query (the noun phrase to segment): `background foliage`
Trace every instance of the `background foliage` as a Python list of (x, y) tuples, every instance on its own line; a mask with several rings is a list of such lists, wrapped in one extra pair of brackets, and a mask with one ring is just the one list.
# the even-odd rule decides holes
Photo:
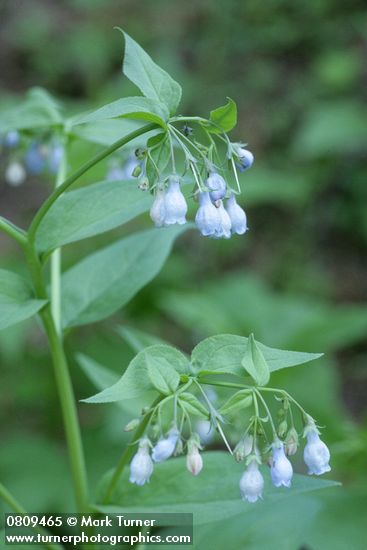
[[(289, 548), (332, 549), (363, 548), (363, 500), (367, 489), (366, 354), (365, 338), (367, 323), (365, 248), (367, 239), (366, 194), (366, 50), (365, 30), (367, 21), (363, 1), (353, 0), (345, 4), (332, 0), (305, 3), (298, 0), (273, 0), (266, 2), (230, 0), (216, 1), (202, 0), (141, 2), (104, 0), (4, 1), (0, 4), (1, 102), (13, 105), (29, 86), (43, 85), (62, 100), (70, 111), (97, 106), (135, 92), (121, 73), (121, 36), (111, 28), (120, 25), (184, 86), (182, 112), (205, 115), (228, 96), (237, 100), (239, 124), (233, 137), (248, 142), (257, 159), (253, 169), (242, 179), (244, 203), (251, 231), (245, 236), (222, 242), (209, 241), (190, 231), (180, 238), (162, 273), (111, 319), (68, 335), (67, 345), (70, 358), (83, 351), (120, 375), (133, 355), (131, 344), (137, 333), (125, 331), (127, 327), (143, 330), (189, 351), (199, 339), (219, 332), (251, 333), (269, 346), (306, 351), (325, 351), (325, 357), (312, 364), (274, 374), (274, 384), (283, 384), (325, 425), (324, 438), (332, 450), (332, 478), (342, 480), (344, 487), (289, 499), (276, 509), (265, 502), (244, 521), (240, 515), (214, 529), (207, 524), (196, 528), (196, 544), (226, 545), (231, 537), (239, 548)], [(0, 333), (1, 386), (0, 401), (2, 451), (0, 455), (1, 475), (30, 510), (68, 510), (70, 499), (62, 426), (47, 349), (37, 325), (27, 322)], [(80, 405), (80, 411), (90, 474), (95, 480), (116, 461), (125, 439), (122, 429), (131, 414), (113, 404), (101, 406)], [(0, 180), (1, 213), (25, 227), (48, 190), (51, 182), (32, 177), (21, 188), (11, 188)], [(64, 267), (110, 240), (110, 234), (67, 247), (64, 256)], [(19, 252), (0, 234), (2, 268), (19, 271)], [(80, 400), (95, 390), (75, 359), (72, 374)], [(71, 163), (77, 165), (97, 149), (93, 144), (73, 147)], [(102, 165), (86, 176), (84, 182), (100, 182), (107, 167)], [(133, 229), (150, 227), (146, 214), (129, 224)], [(116, 237), (126, 231), (114, 230)], [(5, 161), (2, 157), (1, 180)]]

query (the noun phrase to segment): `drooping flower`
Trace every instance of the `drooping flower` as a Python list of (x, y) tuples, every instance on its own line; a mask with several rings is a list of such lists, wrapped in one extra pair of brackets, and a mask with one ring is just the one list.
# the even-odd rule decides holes
[(165, 194), (162, 189), (158, 189), (156, 193), (155, 199), (150, 210), (150, 216), (156, 227), (162, 227), (165, 222), (166, 213), (165, 206)]
[(37, 142), (33, 142), (28, 149), (25, 156), (25, 162), (26, 168), (29, 173), (33, 175), (38, 175), (43, 171), (45, 164), (45, 155), (42, 147)]
[(206, 181), (206, 187), (208, 188), (211, 200), (214, 202), (223, 199), (226, 193), (226, 183), (222, 176), (216, 172), (212, 172), (209, 176)]
[(199, 436), (200, 440), (200, 442), (204, 445), (208, 443), (213, 439), (215, 431), (210, 421), (208, 420), (200, 420), (195, 424), (195, 428)]
[(149, 453), (150, 442), (147, 438), (143, 438), (139, 443), (139, 447), (137, 452), (134, 456), (130, 464), (130, 474), (129, 481), (138, 485), (142, 486), (147, 482), (149, 482), (151, 476), (154, 468), (152, 460)]
[(293, 474), (293, 469), (291, 463), (286, 456), (284, 450), (284, 445), (279, 441), (277, 441), (272, 444), (273, 451), (271, 469), (271, 475), (272, 481), (275, 487), (282, 487), (280, 486), (290, 487)]
[(197, 226), (199, 230), (203, 236), (215, 236), (219, 232), (221, 228), (220, 223), (221, 222), (220, 217), (218, 210), (212, 203), (210, 199), (209, 192), (201, 192), (199, 195), (199, 208), (196, 215), (195, 220)]
[(308, 473), (310, 474), (321, 475), (331, 470), (329, 463), (330, 457), (330, 453), (328, 448), (324, 442), (320, 438), (316, 427), (306, 428), (307, 443), (304, 450), (304, 460), (308, 468)]
[(4, 147), (9, 148), (15, 148), (18, 144), (20, 140), (20, 136), (18, 131), (16, 130), (9, 130), (5, 135), (3, 139), (3, 143)]
[(164, 197), (164, 202), (165, 214), (164, 225), (167, 226), (177, 224), (181, 225), (186, 223), (187, 204), (184, 196), (180, 188), (179, 178), (176, 176), (171, 176), (169, 180), (169, 185)]
[(64, 150), (63, 146), (59, 143), (55, 143), (53, 144), (52, 144), (49, 152), (48, 161), (48, 165), (49, 169), (52, 174), (56, 174), (58, 171), (64, 154)]
[(174, 452), (179, 437), (179, 433), (176, 428), (172, 428), (169, 432), (167, 437), (160, 439), (154, 447), (152, 451), (152, 457), (154, 462), (159, 463), (164, 461), (171, 457)]
[(14, 161), (9, 164), (5, 172), (5, 179), (7, 183), (11, 186), (16, 187), (20, 186), (25, 180), (26, 176), (26, 173), (23, 165), (18, 162)]
[(112, 165), (107, 172), (106, 177), (107, 181), (118, 181), (126, 179), (125, 176), (125, 172), (124, 168), (116, 164), (117, 165)]
[(186, 459), (186, 463), (188, 471), (194, 476), (198, 475), (201, 471), (203, 467), (203, 460), (201, 455), (199, 451), (200, 447), (200, 443), (198, 434), (194, 434), (189, 440), (187, 444), (188, 450)]
[(231, 220), (228, 214), (223, 205), (223, 201), (218, 201), (219, 203), (217, 210), (218, 210), (219, 218), (220, 222), (217, 230), (215, 233), (215, 238), (220, 238), (222, 237), (227, 239), (231, 237)]
[(240, 172), (243, 172), (251, 167), (254, 161), (254, 156), (250, 151), (240, 147), (237, 148), (238, 161), (236, 164)]
[(235, 195), (231, 193), (231, 195), (227, 201), (226, 206), (226, 210), (230, 218), (231, 222), (231, 229), (232, 233), (240, 235), (244, 234), (248, 230), (247, 223), (247, 217), (245, 212), (237, 203)]
[(259, 465), (256, 459), (251, 460), (241, 478), (239, 486), (242, 499), (254, 504), (257, 500), (262, 498), (262, 493), (264, 486), (264, 480), (262, 475), (259, 469)]

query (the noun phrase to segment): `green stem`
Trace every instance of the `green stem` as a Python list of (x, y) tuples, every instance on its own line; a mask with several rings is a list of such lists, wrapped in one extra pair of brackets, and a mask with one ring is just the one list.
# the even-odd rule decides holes
[[(12, 510), (16, 513), (23, 514), (28, 514), (24, 508), (15, 498), (5, 487), (1, 482), (0, 485), (0, 496), (7, 505)], [(45, 547), (51, 550), (63, 550), (63, 546), (56, 544), (45, 544)], [(40, 528), (31, 526), (31, 528), (36, 532), (42, 534), (48, 534), (46, 531)]]
[(64, 181), (46, 200), (39, 209), (32, 222), (29, 229), (29, 242), (34, 243), (36, 231), (43, 218), (56, 200), (61, 195), (80, 177), (98, 163), (115, 151), (136, 138), (144, 134), (157, 128), (156, 124), (152, 123), (144, 126), (136, 130), (121, 138), (108, 147), (103, 150), (84, 164)]
[(125, 449), (121, 456), (110, 482), (102, 499), (102, 504), (108, 504), (114, 492), (125, 467), (132, 457), (135, 451), (135, 443), (141, 438), (145, 431), (145, 430), (148, 425), (158, 403), (160, 403), (164, 398), (163, 396), (159, 396), (154, 402), (151, 407), (151, 409), (144, 417), (135, 431), (132, 437), (131, 442)]
[[(50, 270), (50, 283), (51, 305), (51, 310), (56, 329), (59, 336), (61, 337), (62, 333), (61, 304), (61, 248), (57, 248), (51, 255)], [(63, 144), (63, 153), (62, 157), (56, 178), (55, 189), (59, 188), (65, 178), (67, 169), (66, 140)]]
[[(49, 303), (41, 310), (40, 314), (48, 340), (53, 362), (56, 383), (60, 401), (68, 448), (77, 508), (79, 513), (85, 513), (89, 510), (86, 472), (84, 456), (74, 394), (68, 366), (61, 340), (59, 336), (52, 316), (50, 304)], [(47, 299), (47, 293), (43, 282), (40, 262), (35, 249), (29, 245), (26, 250), (27, 254), (27, 258), (37, 297), (41, 299)]]
[(273, 433), (274, 438), (277, 439), (277, 434), (273, 419), (270, 411), (265, 400), (262, 396), (259, 390), (255, 389), (254, 388), (254, 392), (258, 395), (267, 414), (269, 418), (269, 420)]
[(12, 238), (17, 241), (20, 245), (25, 246), (27, 242), (27, 237), (26, 232), (14, 225), (13, 223), (1, 216), (0, 217), (0, 230), (2, 231)]

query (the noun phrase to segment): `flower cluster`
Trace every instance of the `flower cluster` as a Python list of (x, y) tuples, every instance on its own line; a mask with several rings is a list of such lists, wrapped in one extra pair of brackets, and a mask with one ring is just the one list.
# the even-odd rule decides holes
[[(134, 456), (130, 464), (130, 474), (129, 481), (138, 485), (143, 485), (149, 481), (154, 469), (154, 463), (160, 463), (165, 461), (174, 455), (182, 454), (184, 447), (179, 430), (174, 426), (169, 431), (166, 436), (159, 439), (153, 447), (151, 441), (145, 436), (140, 440), (138, 450)], [(203, 461), (199, 451), (201, 447), (198, 435), (194, 433), (186, 443), (187, 450), (186, 461), (187, 468), (190, 473), (195, 476), (199, 474), (203, 466)]]
[[(244, 434), (231, 453), (237, 462), (245, 461), (246, 468), (239, 481), (240, 494), (243, 500), (253, 504), (263, 497), (265, 483), (260, 467), (263, 463), (270, 465), (270, 476), (272, 483), (276, 488), (291, 488), (293, 473), (293, 467), (289, 457), (295, 454), (299, 446), (299, 438), (293, 422), (293, 414), (291, 410), (291, 403), (301, 410), (304, 425), (303, 434), (307, 441), (304, 450), (304, 461), (310, 475), (321, 475), (329, 471), (330, 451), (321, 439), (315, 422), (289, 394), (280, 390), (274, 390), (276, 399), (282, 402), (282, 407), (278, 412), (280, 420), (277, 430), (269, 409), (259, 389), (249, 387), (243, 391), (249, 395), (255, 409)], [(192, 422), (188, 422), (189, 434), (185, 439), (183, 427), (188, 414), (180, 400), (179, 393), (174, 396), (175, 410), (173, 424), (165, 435), (161, 425), (156, 424), (151, 439), (146, 434), (140, 439), (138, 449), (130, 464), (130, 482), (140, 485), (147, 483), (153, 473), (154, 465), (181, 454), (186, 450), (186, 465), (189, 472), (196, 477), (202, 470), (204, 464), (201, 452), (203, 443), (209, 443), (212, 436), (213, 426), (222, 437), (228, 449), (231, 450), (221, 425), (224, 421), (223, 416), (215, 408), (217, 394), (211, 395), (211, 390), (204, 391), (198, 382), (195, 383), (202, 391), (201, 401), (207, 410), (207, 420), (203, 419), (196, 423), (196, 432), (191, 431)], [(159, 423), (161, 417), (159, 404), (152, 412), (152, 419), (155, 414)], [(139, 421), (135, 420), (128, 424), (127, 429), (139, 428)], [(179, 429), (177, 422), (178, 415), (177, 406), (182, 408), (182, 417)], [(272, 431), (272, 437), (268, 438), (265, 426), (269, 421)], [(259, 413), (259, 404), (263, 405), (268, 416), (262, 417)], [(288, 429), (287, 417), (291, 418), (291, 424)], [(282, 398), (276, 396), (280, 391)]]
[[(240, 190), (240, 186), (237, 172), (243, 172), (251, 167), (254, 161), (254, 155), (243, 147), (241, 143), (231, 143), (226, 135), (219, 137), (226, 142), (227, 148), (226, 158), (234, 176), (235, 186), (231, 186), (221, 173), (223, 164), (213, 138), (209, 133), (210, 145), (206, 146), (198, 143), (193, 137), (193, 131), (186, 126), (182, 132), (169, 123), (167, 134), (157, 142), (148, 140), (147, 146), (136, 150), (123, 165), (121, 157), (115, 156), (107, 171), (107, 180), (127, 180), (136, 178), (140, 189), (149, 191), (155, 196), (150, 212), (150, 216), (156, 227), (161, 228), (176, 224), (182, 225), (187, 222), (188, 203), (186, 199), (192, 198), (198, 205), (195, 221), (197, 227), (202, 235), (214, 238), (230, 238), (232, 234), (242, 235), (248, 230), (246, 213), (236, 200)], [(175, 155), (177, 149), (184, 155), (184, 166), (182, 174), (177, 174)], [(183, 185), (193, 180), (196, 186), (189, 197), (182, 191)], [(168, 168), (170, 164), (171, 160), (172, 169)], [(190, 172), (191, 178), (187, 179)]]
[(59, 168), (64, 152), (63, 146), (56, 138), (42, 137), (30, 140), (23, 136), (18, 131), (14, 130), (5, 134), (0, 142), (6, 151), (9, 158), (5, 173), (5, 180), (11, 186), (17, 187), (23, 183), (26, 179), (27, 175), (33, 176), (37, 176), (43, 173), (54, 175), (58, 172)]
[[(234, 454), (238, 460), (246, 459), (246, 468), (240, 480), (239, 486), (242, 499), (247, 501), (253, 503), (262, 498), (264, 486), (264, 480), (259, 468), (261, 461), (261, 456), (257, 447), (255, 437), (247, 436), (247, 449), (241, 455), (238, 451)], [(325, 443), (321, 441), (318, 430), (313, 420), (309, 416), (308, 423), (304, 430), (304, 436), (308, 439), (304, 449), (304, 461), (308, 469), (309, 474), (321, 475), (330, 471), (329, 461), (330, 459), (330, 453)], [(293, 468), (288, 456), (294, 453), (297, 449), (287, 447), (287, 443), (282, 442), (277, 436), (271, 446), (271, 454), (269, 459), (271, 479), (274, 486), (278, 488), (283, 487), (290, 488), (293, 475)], [(246, 444), (243, 440), (239, 445), (241, 449), (245, 448)]]

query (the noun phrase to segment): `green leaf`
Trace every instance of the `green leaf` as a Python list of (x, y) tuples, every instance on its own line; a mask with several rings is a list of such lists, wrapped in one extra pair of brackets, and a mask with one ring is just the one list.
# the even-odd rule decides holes
[(119, 378), (119, 375), (99, 363), (93, 359), (81, 353), (76, 354), (76, 359), (82, 370), (88, 379), (94, 384), (96, 388), (101, 390), (116, 383)]
[(0, 113), (0, 127), (2, 132), (6, 132), (12, 130), (24, 130), (38, 128), (48, 127), (61, 124), (62, 120), (60, 113), (60, 108), (57, 102), (51, 97), (49, 93), (41, 88), (33, 88), (28, 92), (25, 100), (18, 102), (16, 106)]
[(139, 330), (135, 328), (123, 326), (118, 326), (116, 329), (117, 333), (123, 338), (133, 351), (137, 353), (149, 346), (159, 344), (167, 344), (164, 340)]
[[(92, 123), (88, 123), (72, 127), (71, 134), (75, 137), (82, 140), (94, 143), (108, 146), (142, 126), (141, 121), (132, 120), (125, 118), (121, 119), (115, 118)], [(141, 143), (141, 136), (128, 143), (132, 150), (139, 143)], [(159, 129), (151, 131), (154, 133)], [(150, 131), (146, 136), (151, 134)]]
[(170, 114), (174, 114), (180, 102), (182, 91), (181, 87), (176, 81), (171, 78), (169, 74), (157, 65), (143, 49), (140, 45), (133, 40), (129, 35), (122, 31), (125, 38), (125, 49), (123, 67), (123, 72), (141, 91), (146, 97), (151, 98), (163, 103), (168, 107)]
[[(238, 515), (245, 517), (252, 513), (257, 513), (263, 503), (258, 503), (259, 507), (241, 500), (239, 493), (238, 484), (243, 471), (243, 464), (237, 464), (228, 453), (220, 452), (208, 452), (203, 454), (204, 467), (199, 476), (194, 477), (186, 470), (185, 457), (174, 458), (162, 464), (157, 464), (149, 484), (139, 488), (128, 482), (128, 471), (124, 473), (109, 506), (97, 505), (97, 509), (104, 513), (113, 512), (136, 513), (193, 513), (195, 525), (221, 520)], [(282, 501), (299, 494), (326, 488), (337, 485), (335, 482), (296, 474), (292, 481), (292, 490), (277, 489), (271, 483), (268, 469), (261, 468), (265, 479), (264, 501), (270, 505), (281, 506)], [(112, 473), (105, 477), (104, 483), (108, 483)]]
[(192, 393), (184, 392), (179, 395), (179, 400), (180, 404), (185, 410), (189, 414), (205, 419), (209, 419), (209, 414), (207, 409)]
[[(147, 348), (140, 352), (130, 363), (128, 367), (120, 379), (115, 383), (101, 392), (83, 401), (89, 403), (100, 403), (113, 402), (130, 399), (135, 399), (153, 390), (157, 391), (156, 384), (153, 384), (149, 374), (149, 365), (162, 366), (166, 373), (168, 369), (174, 369), (181, 374), (187, 374), (189, 369), (189, 363), (186, 357), (179, 351), (171, 346), (161, 345), (156, 345)], [(174, 385), (175, 381), (171, 378), (169, 383)]]
[(251, 334), (248, 339), (245, 353), (241, 363), (244, 368), (251, 376), (257, 385), (261, 386), (265, 386), (269, 381), (270, 377), (270, 373), (269, 368), (265, 359), (254, 338), (253, 334)]
[(108, 119), (120, 118), (124, 117), (139, 120), (144, 120), (157, 123), (159, 125), (165, 127), (165, 123), (169, 117), (169, 113), (165, 104), (157, 100), (139, 96), (137, 97), (130, 97), (119, 99), (100, 108), (88, 114), (83, 115), (73, 120), (73, 125), (99, 122)]
[(153, 386), (163, 395), (169, 395), (174, 393), (180, 382), (180, 376), (174, 368), (175, 367), (168, 364), (163, 363), (161, 358), (157, 359), (156, 357), (148, 355), (146, 359), (148, 376)]
[(129, 181), (104, 181), (63, 194), (53, 205), (42, 220), (36, 235), (36, 242), (38, 250), (42, 252), (73, 242), (105, 232), (125, 223), (149, 209), (152, 203), (151, 195), (138, 189), (135, 182)]
[(62, 316), (64, 327), (76, 326), (91, 323), (107, 317), (119, 309), (131, 299), (138, 291), (155, 277), (162, 267), (169, 253), (175, 238), (188, 228), (188, 225), (159, 229), (151, 229), (122, 239), (84, 258), (65, 273), (62, 278), (63, 311)]
[(228, 132), (236, 126), (237, 122), (237, 107), (235, 102), (232, 99), (228, 98), (228, 102), (227, 104), (216, 109), (211, 111), (209, 119), (214, 125), (208, 124), (205, 125), (206, 129), (211, 133), (217, 133)]
[(0, 330), (18, 323), (31, 317), (37, 313), (47, 302), (43, 300), (34, 299), (31, 288), (23, 278), (12, 272), (0, 269)]
[[(192, 363), (195, 370), (201, 374), (220, 373), (228, 373), (243, 376), (242, 360), (246, 352), (248, 339), (244, 337), (227, 334), (223, 334), (210, 337), (197, 344), (192, 353)], [(323, 356), (319, 353), (310, 353), (281, 350), (268, 347), (258, 342), (257, 345), (263, 355), (271, 372), (309, 362)]]
[(222, 414), (227, 414), (236, 410), (240, 409), (244, 409), (248, 407), (252, 404), (252, 396), (248, 390), (240, 390), (234, 394), (220, 407), (219, 412)]

